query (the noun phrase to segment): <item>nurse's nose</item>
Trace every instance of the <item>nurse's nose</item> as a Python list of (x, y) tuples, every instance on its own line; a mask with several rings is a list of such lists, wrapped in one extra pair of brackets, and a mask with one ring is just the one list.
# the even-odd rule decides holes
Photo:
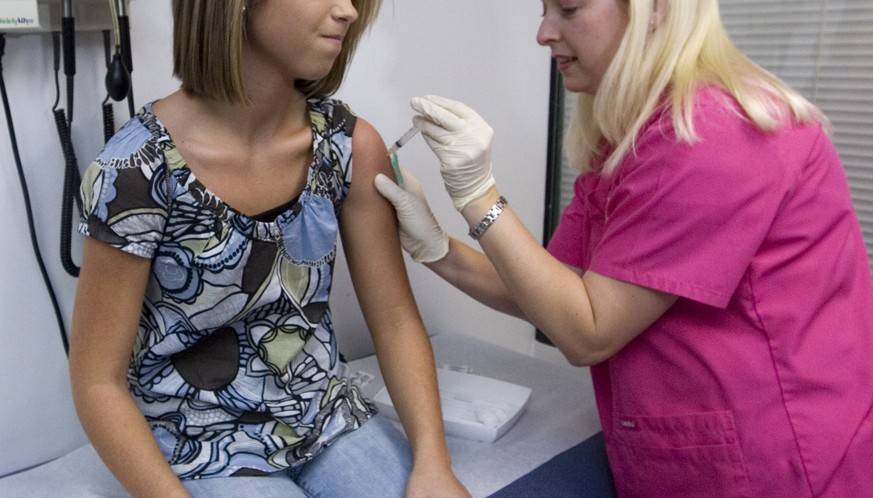
[(547, 46), (559, 39), (559, 33), (549, 15), (547, 14), (543, 16), (536, 38), (538, 44), (542, 46)]

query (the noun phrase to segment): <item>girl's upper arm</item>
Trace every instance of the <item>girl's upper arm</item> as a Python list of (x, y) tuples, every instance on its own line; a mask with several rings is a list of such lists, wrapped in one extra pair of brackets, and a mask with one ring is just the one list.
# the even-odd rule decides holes
[(130, 356), (132, 351), (151, 266), (151, 260), (129, 254), (102, 242), (86, 237), (84, 242), (82, 263), (73, 316), (70, 358), (70, 365), (74, 383), (124, 382)]
[[(374, 179), (378, 172), (392, 177), (390, 162), (385, 145), (377, 131), (367, 121), (358, 118), (353, 137), (353, 159), (352, 186), (342, 208), (340, 219), (340, 226), (344, 249), (355, 289), (368, 323), (374, 318), (373, 310), (386, 310), (386, 303), (391, 303), (391, 308), (402, 305), (414, 305), (398, 236), (396, 219), (393, 208), (374, 188)], [(371, 331), (374, 324), (370, 323)]]

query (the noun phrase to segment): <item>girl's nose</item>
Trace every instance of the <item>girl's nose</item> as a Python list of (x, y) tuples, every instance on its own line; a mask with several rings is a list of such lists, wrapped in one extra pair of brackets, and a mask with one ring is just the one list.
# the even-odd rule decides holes
[(358, 14), (357, 10), (354, 6), (352, 0), (338, 0), (334, 9), (333, 12), (334, 17), (347, 23), (351, 24), (358, 18)]

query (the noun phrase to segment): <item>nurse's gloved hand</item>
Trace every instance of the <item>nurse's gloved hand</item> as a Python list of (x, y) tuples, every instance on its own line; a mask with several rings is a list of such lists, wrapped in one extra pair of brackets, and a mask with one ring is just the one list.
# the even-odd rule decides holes
[(414, 97), (410, 104), (420, 115), (413, 118), (416, 127), (420, 129), (428, 145), (438, 157), (441, 164), (441, 173), (445, 187), (451, 197), (456, 210), (461, 211), (470, 202), (482, 196), (495, 182), (491, 172), (491, 150), (493, 130), (477, 113), (462, 103), (437, 96)]
[(432, 212), (418, 180), (410, 173), (401, 167), (403, 183), (400, 187), (386, 176), (380, 173), (376, 176), (374, 182), (377, 191), (393, 205), (396, 211), (399, 224), (401, 245), (410, 255), (414, 261), (421, 263), (428, 263), (437, 261), (445, 257), (449, 250), (449, 239), (447, 234), (437, 221)]

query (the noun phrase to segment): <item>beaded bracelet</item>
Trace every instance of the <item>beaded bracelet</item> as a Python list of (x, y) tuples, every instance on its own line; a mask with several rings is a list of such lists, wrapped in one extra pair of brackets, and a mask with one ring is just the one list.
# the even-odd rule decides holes
[(500, 196), (497, 201), (489, 210), (482, 219), (475, 227), (470, 229), (469, 236), (475, 240), (479, 240), (487, 230), (501, 214), (504, 208), (508, 203), (504, 196)]

